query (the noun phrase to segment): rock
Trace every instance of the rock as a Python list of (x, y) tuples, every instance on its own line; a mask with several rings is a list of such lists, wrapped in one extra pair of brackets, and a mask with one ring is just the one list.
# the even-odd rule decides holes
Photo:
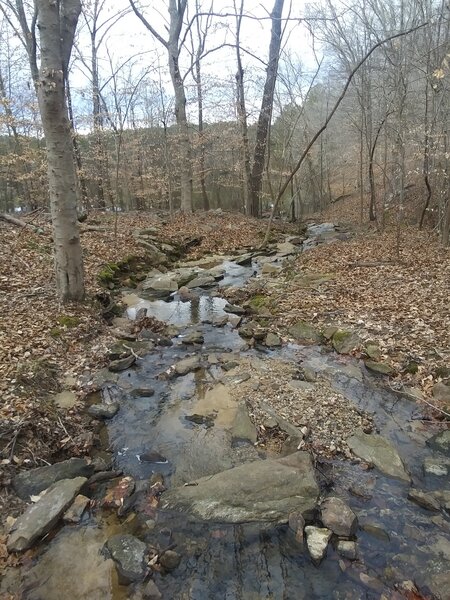
[(442, 382), (437, 382), (433, 387), (433, 397), (439, 402), (445, 405), (450, 404), (450, 385), (447, 385)]
[(242, 255), (235, 258), (234, 261), (237, 265), (244, 266), (248, 266), (252, 264), (253, 254), (254, 253), (247, 253)]
[(130, 393), (131, 396), (136, 398), (137, 397), (150, 397), (154, 395), (155, 391), (152, 387), (141, 387), (137, 388), (134, 388)]
[(266, 429), (273, 429), (277, 427), (278, 427), (278, 421), (273, 417), (270, 416), (263, 420), (263, 427)]
[(282, 256), (288, 256), (290, 255), (299, 253), (299, 248), (290, 242), (285, 242), (281, 243), (277, 243), (277, 253)]
[(440, 505), (438, 501), (431, 495), (419, 490), (411, 488), (408, 493), (408, 498), (420, 506), (430, 511), (438, 512), (440, 509)]
[(79, 523), (86, 508), (90, 501), (90, 498), (80, 494), (75, 497), (73, 504), (70, 507), (65, 513), (63, 517), (64, 522), (69, 523)]
[(261, 272), (263, 275), (270, 274), (270, 275), (280, 273), (281, 271), (281, 266), (272, 264), (270, 263), (265, 263), (262, 268)]
[(237, 315), (244, 315), (246, 311), (241, 307), (236, 305), (232, 305), (227, 303), (223, 309), (225, 312)]
[(110, 419), (116, 415), (120, 408), (120, 404), (118, 402), (114, 402), (110, 404), (93, 404), (87, 409), (87, 413), (92, 417), (98, 419)]
[(312, 526), (305, 527), (305, 531), (307, 538), (307, 546), (312, 560), (315, 565), (319, 565), (322, 560), (326, 555), (328, 543), (332, 535), (331, 531), (325, 528), (321, 528)]
[(354, 435), (347, 439), (347, 444), (356, 456), (366, 461), (375, 465), (379, 470), (388, 475), (409, 482), (410, 478), (396, 449), (390, 442), (379, 435), (373, 434), (366, 434), (359, 429)]
[(388, 542), (390, 541), (390, 537), (387, 531), (380, 525), (376, 523), (370, 522), (360, 523), (360, 528), (367, 533), (380, 540)]
[(176, 375), (185, 375), (193, 371), (195, 371), (201, 368), (200, 359), (197, 355), (183, 359), (174, 365)]
[(242, 320), (242, 319), (240, 316), (236, 315), (230, 315), (227, 320), (233, 328), (235, 328), (239, 326)]
[(118, 586), (111, 583), (117, 579), (114, 563), (110, 558), (106, 558), (101, 551), (106, 540), (105, 528), (93, 527), (66, 527), (49, 543), (37, 561), (30, 563), (23, 575), (21, 583), (26, 591), (26, 600), (73, 600), (77, 599), (100, 600), (113, 600), (117, 598), (116, 591)]
[(178, 283), (169, 275), (160, 275), (158, 276), (152, 277), (146, 280), (142, 284), (142, 289), (151, 293), (156, 296), (166, 296), (178, 290)]
[(313, 390), (314, 388), (314, 384), (306, 381), (298, 380), (293, 380), (289, 381), (289, 384), (292, 388), (307, 391)]
[(136, 361), (136, 358), (133, 354), (124, 358), (111, 361), (108, 366), (108, 369), (112, 372), (119, 372), (127, 369), (133, 365)]
[(197, 287), (203, 288), (207, 288), (215, 285), (216, 281), (214, 277), (209, 275), (205, 275), (203, 276), (201, 275), (188, 282), (186, 286), (188, 289), (199, 288)]
[(349, 354), (360, 345), (361, 341), (360, 339), (354, 332), (338, 329), (333, 335), (331, 339), (333, 347), (338, 354)]
[(39, 493), (48, 488), (54, 483), (63, 479), (71, 479), (77, 477), (90, 477), (94, 471), (94, 466), (87, 463), (86, 459), (76, 458), (72, 458), (67, 460), (47, 466), (41, 467), (27, 471), (23, 471), (16, 476), (13, 480), (13, 487), (16, 493), (22, 500), (29, 501), (30, 497), (38, 495)]
[(445, 476), (449, 473), (450, 469), (450, 461), (443, 458), (441, 459), (433, 457), (426, 457), (423, 464), (423, 469), (426, 474), (437, 476)]
[(335, 534), (339, 536), (350, 537), (356, 533), (358, 522), (357, 518), (353, 511), (338, 497), (328, 497), (321, 503), (321, 520), (324, 526), (329, 529)]
[(256, 443), (257, 439), (257, 433), (255, 427), (250, 418), (246, 407), (244, 403), (241, 403), (238, 407), (231, 432), (232, 440), (246, 440), (252, 443)]
[(207, 427), (212, 427), (214, 424), (214, 418), (213, 416), (198, 414), (199, 413), (195, 413), (190, 415), (186, 415), (185, 418), (188, 421), (198, 425), (204, 425)]
[(59, 393), (53, 396), (53, 401), (58, 407), (67, 409), (71, 408), (75, 405), (77, 401), (77, 397), (75, 393), (69, 390), (64, 391)]
[(373, 360), (375, 361), (379, 361), (381, 357), (381, 351), (379, 347), (376, 343), (372, 342), (367, 342), (365, 346), (365, 351), (368, 357)]
[(28, 507), (24, 514), (19, 517), (14, 524), (7, 542), (7, 547), (10, 552), (20, 552), (26, 550), (31, 547), (54, 527), (62, 515), (73, 501), (76, 496), (83, 485), (88, 480), (84, 477), (78, 477), (71, 479), (62, 479), (51, 486), (41, 498), (34, 504)]
[(282, 344), (281, 339), (275, 334), (270, 332), (266, 335), (264, 343), (268, 347), (280, 347)]
[(322, 330), (322, 334), (324, 338), (328, 341), (332, 339), (333, 335), (338, 331), (338, 327), (334, 326), (327, 326)]
[(302, 514), (315, 508), (319, 490), (315, 479), (314, 470), (310, 456), (302, 451), (280, 459), (260, 460), (244, 464), (196, 481), (197, 485), (173, 488), (162, 495), (162, 508), (188, 513), (200, 519), (230, 523), (241, 523), (255, 521), (286, 522), (288, 514), (295, 510)]
[(202, 333), (198, 331), (194, 331), (189, 333), (181, 339), (182, 343), (186, 345), (197, 344), (203, 344), (204, 342), (204, 337)]
[(171, 571), (177, 568), (181, 561), (181, 556), (177, 552), (170, 550), (166, 550), (160, 557), (159, 561), (160, 563), (166, 571)]
[(338, 540), (336, 547), (337, 552), (343, 557), (349, 560), (355, 560), (358, 558), (357, 551), (357, 545), (355, 541)]
[(108, 539), (106, 546), (112, 559), (114, 560), (121, 581), (128, 583), (143, 579), (146, 573), (145, 559), (146, 551), (146, 545), (141, 541), (135, 537), (129, 534), (117, 534)]
[(450, 429), (447, 429), (427, 440), (427, 445), (433, 449), (438, 451), (450, 457)]
[(149, 451), (143, 453), (139, 455), (139, 460), (142, 462), (149, 462), (159, 464), (164, 464), (168, 463), (168, 459), (156, 451)]
[(162, 599), (162, 595), (157, 586), (153, 580), (150, 580), (146, 585), (143, 592), (143, 595), (146, 600), (160, 600)]
[(301, 546), (303, 549), (304, 541), (304, 534), (305, 520), (302, 514), (297, 511), (295, 511), (289, 514), (288, 523), (289, 527), (295, 535), (296, 540)]
[(391, 375), (393, 372), (393, 368), (387, 364), (380, 362), (376, 362), (372, 360), (366, 359), (368, 360), (364, 360), (364, 365), (365, 363), (366, 368), (373, 372), (384, 375)]
[(320, 343), (321, 339), (321, 335), (314, 327), (303, 321), (298, 321), (295, 325), (291, 326), (288, 330), (289, 334), (299, 343)]
[(187, 302), (195, 298), (195, 295), (185, 286), (183, 286), (179, 288), (178, 293), (179, 297), (182, 302)]

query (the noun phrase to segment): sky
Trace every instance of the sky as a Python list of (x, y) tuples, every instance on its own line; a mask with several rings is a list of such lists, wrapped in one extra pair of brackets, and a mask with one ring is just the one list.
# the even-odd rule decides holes
[[(169, 102), (172, 95), (166, 50), (150, 33), (131, 10), (119, 19), (106, 36), (99, 53), (100, 72), (104, 82), (110, 75), (112, 62), (116, 67), (134, 55), (119, 75), (122, 86), (127, 78), (131, 85), (142, 77), (144, 70), (149, 69), (143, 81), (153, 81), (157, 87), (160, 82)], [(244, 11), (252, 17), (243, 19), (241, 35), (242, 57), (247, 89), (248, 109), (250, 122), (256, 118), (259, 107), (261, 90), (269, 48), (271, 24), (270, 15), (274, 0), (245, 0)], [(236, 68), (236, 56), (234, 48), (226, 47), (207, 55), (202, 62), (202, 70), (206, 89), (205, 120), (234, 118), (233, 85)], [(301, 58), (304, 70), (313, 71), (315, 66), (310, 37), (305, 26), (297, 20), (304, 14), (305, 0), (285, 0), (284, 16), (286, 27), (283, 40), (284, 51), (292, 55), (294, 63)], [(233, 44), (235, 40), (235, 17), (216, 18), (206, 41), (206, 50), (210, 51), (224, 43)], [(147, 19), (162, 37), (166, 38), (168, 19), (167, 0), (153, 2), (138, 0), (137, 4)], [(89, 81), (84, 74), (87, 69), (77, 60), (72, 71), (72, 87), (79, 103), (89, 105)], [(129, 9), (129, 0), (106, 0), (101, 22)], [(81, 16), (79, 24), (78, 51), (86, 57), (89, 40), (85, 22)], [(195, 84), (189, 75), (185, 82), (189, 100), (188, 107), (189, 116), (195, 120)], [(214, 13), (235, 13), (232, 0), (214, 0)], [(181, 61), (183, 71), (188, 70), (190, 63), (189, 52), (183, 51)], [(195, 0), (188, 0), (187, 20), (195, 11)], [(201, 9), (206, 12), (212, 2), (203, 0)], [(189, 36), (186, 44), (190, 46)]]

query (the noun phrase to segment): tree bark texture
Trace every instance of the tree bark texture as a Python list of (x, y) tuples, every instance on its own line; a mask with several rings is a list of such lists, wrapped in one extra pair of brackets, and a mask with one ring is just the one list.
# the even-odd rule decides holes
[(56, 280), (59, 294), (62, 301), (80, 301), (84, 296), (84, 279), (82, 255), (77, 217), (77, 184), (70, 127), (65, 96), (65, 80), (75, 31), (81, 9), (80, 0), (60, 0), (60, 2), (51, 2), (47, 0), (35, 0), (38, 13), (38, 27), (40, 36), (41, 58), (37, 84), (38, 100), (46, 143), (50, 197), (50, 202), (55, 250), (55, 262)]
[(262, 182), (265, 164), (266, 149), (269, 135), (270, 124), (272, 113), (274, 92), (277, 76), (282, 34), (282, 27), (281, 22), (284, 0), (276, 0), (271, 15), (272, 25), (270, 46), (269, 49), (269, 59), (260, 113), (257, 126), (253, 165), (251, 175), (250, 210), (250, 214), (257, 217), (261, 215), (261, 200)]

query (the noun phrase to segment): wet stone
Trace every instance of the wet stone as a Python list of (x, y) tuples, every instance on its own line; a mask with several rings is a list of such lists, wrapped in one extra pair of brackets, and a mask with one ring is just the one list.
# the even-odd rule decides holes
[(28, 507), (26, 511), (18, 518), (14, 524), (7, 542), (8, 551), (18, 552), (26, 550), (31, 547), (54, 527), (68, 507), (69, 507), (83, 485), (88, 480), (84, 477), (77, 477), (73, 479), (64, 479), (59, 481), (49, 488), (43, 496), (34, 504)]
[(175, 364), (175, 373), (178, 375), (185, 375), (193, 371), (197, 370), (201, 368), (200, 359), (198, 356), (193, 356), (182, 360)]
[(355, 455), (364, 460), (375, 465), (382, 472), (393, 477), (408, 481), (410, 478), (397, 451), (391, 443), (380, 435), (372, 434), (367, 434), (362, 431), (358, 431), (346, 441)]
[(156, 584), (153, 580), (150, 580), (145, 586), (143, 593), (143, 597), (147, 600), (160, 600), (162, 599), (162, 595), (158, 588)]
[(315, 565), (319, 565), (325, 556), (327, 551), (328, 543), (333, 533), (328, 529), (311, 526), (307, 526), (305, 529), (307, 540), (307, 546), (312, 560)]
[(432, 448), (450, 457), (450, 429), (447, 429), (427, 440), (427, 445)]
[(119, 372), (127, 369), (131, 367), (136, 361), (136, 357), (132, 355), (124, 358), (111, 361), (108, 366), (108, 369), (113, 372)]
[(29, 500), (30, 496), (34, 496), (46, 489), (56, 482), (63, 479), (71, 479), (77, 477), (89, 477), (94, 471), (94, 466), (87, 463), (86, 459), (76, 458), (72, 458), (65, 461), (19, 473), (13, 480), (13, 487), (18, 496), (24, 500)]
[(356, 560), (358, 556), (357, 553), (357, 544), (353, 541), (340, 540), (337, 542), (336, 549), (341, 556), (350, 560)]
[(410, 489), (408, 493), (408, 498), (423, 508), (430, 511), (438, 512), (440, 509), (440, 505), (438, 501), (430, 494), (428, 494), (420, 490), (414, 489)]
[(176, 551), (168, 550), (162, 554), (160, 558), (160, 563), (166, 571), (171, 571), (177, 568), (181, 561), (181, 557)]
[(89, 498), (80, 494), (75, 497), (73, 504), (70, 507), (66, 512), (63, 517), (64, 522), (69, 523), (75, 523), (75, 524), (80, 522), (84, 512), (90, 501)]
[(135, 537), (129, 534), (118, 534), (108, 539), (106, 546), (111, 557), (114, 561), (121, 581), (127, 583), (143, 579), (146, 573), (145, 561), (146, 549), (146, 545), (141, 541)]
[(189, 333), (185, 336), (181, 338), (181, 342), (184, 344), (188, 345), (193, 344), (203, 344), (204, 342), (204, 337), (202, 333), (197, 331), (194, 331)]
[(150, 387), (141, 387), (137, 388), (134, 388), (134, 389), (130, 391), (130, 395), (135, 398), (140, 397), (149, 397), (153, 396), (155, 392), (154, 388)]
[(264, 344), (269, 347), (280, 347), (282, 343), (280, 337), (273, 333), (269, 332), (266, 336)]
[(245, 309), (241, 307), (236, 305), (226, 304), (223, 310), (228, 313), (234, 314), (237, 315), (244, 315), (246, 311), (245, 310)]
[(119, 411), (120, 407), (119, 403), (115, 402), (109, 404), (95, 404), (90, 406), (87, 411), (90, 416), (97, 419), (110, 419), (114, 417), (117, 413)]
[(352, 537), (355, 533), (358, 525), (358, 521), (355, 514), (340, 498), (334, 497), (328, 497), (323, 502), (321, 506), (321, 518), (323, 525), (334, 533), (339, 536)]

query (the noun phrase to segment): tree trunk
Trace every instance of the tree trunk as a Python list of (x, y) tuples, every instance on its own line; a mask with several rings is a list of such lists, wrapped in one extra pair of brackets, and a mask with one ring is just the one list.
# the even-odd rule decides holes
[(55, 250), (55, 266), (58, 291), (62, 301), (78, 301), (84, 298), (84, 279), (82, 255), (77, 218), (77, 186), (72, 141), (65, 96), (65, 79), (74, 35), (81, 8), (80, 0), (62, 0), (58, 3), (44, 0), (36, 0), (39, 18), (38, 26), (40, 34), (41, 60), (37, 85), (39, 106), (46, 143), (51, 212)]
[(192, 175), (191, 150), (186, 109), (186, 98), (183, 80), (180, 73), (179, 66), (179, 39), (186, 2), (177, 3), (177, 0), (170, 0), (169, 7), (170, 20), (169, 39), (167, 47), (169, 56), (169, 68), (175, 95), (175, 113), (178, 130), (178, 145), (181, 156), (180, 175), (181, 199), (181, 210), (185, 212), (192, 212), (193, 208), (192, 189)]
[(275, 0), (274, 6), (271, 15), (272, 25), (271, 38), (269, 52), (269, 59), (260, 113), (257, 126), (256, 139), (252, 172), (251, 171), (250, 214), (257, 217), (261, 215), (261, 199), (262, 183), (265, 161), (266, 150), (272, 113), (274, 92), (277, 76), (282, 34), (281, 20), (284, 2), (284, 0)]

